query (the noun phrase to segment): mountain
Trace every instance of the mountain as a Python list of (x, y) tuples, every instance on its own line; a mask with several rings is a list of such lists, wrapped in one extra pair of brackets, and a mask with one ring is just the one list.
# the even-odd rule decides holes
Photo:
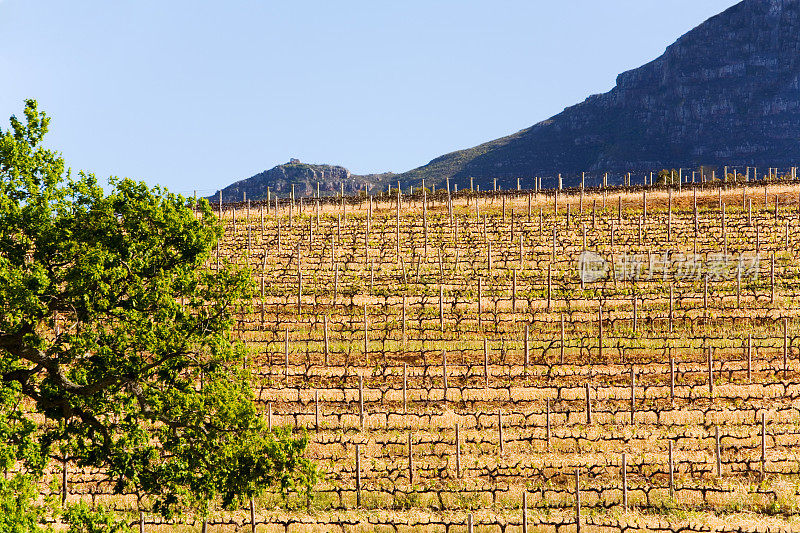
[[(292, 158), (288, 163), (276, 166), (268, 170), (263, 171), (251, 177), (234, 183), (222, 189), (223, 202), (236, 202), (246, 198), (254, 201), (266, 199), (268, 187), (272, 195), (287, 197), (291, 195), (293, 184), (296, 197), (316, 195), (318, 183), (321, 195), (340, 193), (343, 185), (346, 194), (354, 194), (363, 188), (366, 183), (368, 189), (393, 176), (393, 173), (364, 175), (352, 175), (345, 167), (323, 164), (307, 164)], [(220, 190), (208, 198), (218, 202)]]
[(746, 166), (786, 168), (800, 163), (800, 0), (745, 0), (691, 30), (667, 48), (664, 54), (646, 65), (619, 75), (611, 92), (593, 96), (538, 124), (509, 136), (437, 157), (422, 167), (400, 174), (353, 176), (345, 168), (326, 165), (305, 165), (297, 162), (281, 165), (223, 189), (224, 199), (241, 200), (243, 191), (253, 200), (264, 196), (267, 186), (282, 195), (288, 195), (291, 182), (297, 186), (296, 193), (308, 195), (316, 191), (316, 181), (320, 181), (321, 192), (336, 193), (344, 182), (346, 192), (355, 193), (366, 183), (383, 188), (400, 181), (403, 186), (425, 184), (441, 187), (448, 177), (461, 188), (467, 187), (471, 176), (482, 189), (492, 188), (494, 178), (502, 188), (515, 187), (517, 178), (546, 177), (561, 173), (565, 175), (565, 185), (575, 185), (581, 172), (589, 173), (588, 185), (598, 183), (590, 178), (608, 172), (613, 176), (629, 172), (646, 172), (669, 168), (720, 168), (726, 165), (742, 168)]
[(622, 173), (704, 165), (712, 167), (730, 166), (787, 167), (800, 162), (800, 0), (744, 0), (682, 36), (660, 57), (642, 67), (620, 74), (612, 91), (593, 96), (559, 114), (515, 134), (468, 149), (437, 157), (426, 165), (397, 176), (405, 186), (425, 181), (438, 186), (448, 177), (463, 185), (470, 176), (483, 188), (491, 186), (492, 178), (515, 184), (517, 177), (552, 176), (559, 172), (571, 177), (572, 185), (579, 173)]

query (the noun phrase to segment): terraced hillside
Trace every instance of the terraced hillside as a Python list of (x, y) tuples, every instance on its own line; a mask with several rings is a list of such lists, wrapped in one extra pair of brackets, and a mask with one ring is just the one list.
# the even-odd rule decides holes
[[(236, 334), (253, 350), (248, 364), (259, 380), (259, 400), (273, 423), (309, 431), (311, 453), (325, 473), (312, 502), (291, 501), (294, 510), (280, 510), (278, 496), (253, 502), (252, 509), (217, 512), (207, 526), (210, 531), (249, 530), (255, 521), (257, 531), (559, 531), (774, 531), (800, 528), (797, 503), (800, 492), (800, 340), (798, 324), (800, 285), (800, 186), (791, 181), (738, 184), (705, 183), (678, 188), (602, 189), (449, 194), (312, 199), (274, 204), (226, 204), (220, 215), (227, 227), (217, 260), (249, 265), (260, 289), (251, 309), (242, 311)], [(100, 473), (68, 472), (69, 498), (87, 497), (131, 509), (131, 521), (140, 520), (133, 497), (112, 496)], [(174, 531), (185, 526), (160, 523), (145, 511), (141, 516), (144, 531)]]

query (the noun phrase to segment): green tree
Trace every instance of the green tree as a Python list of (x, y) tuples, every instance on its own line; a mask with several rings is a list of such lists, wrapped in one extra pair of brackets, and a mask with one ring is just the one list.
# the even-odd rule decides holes
[[(308, 440), (285, 430), (270, 432), (254, 401), (250, 373), (243, 368), (244, 347), (231, 337), (235, 317), (251, 300), (253, 288), (251, 273), (224, 263), (218, 272), (211, 256), (223, 232), (205, 199), (194, 206), (184, 197), (128, 179), (111, 178), (107, 193), (88, 172), (73, 177), (59, 154), (41, 146), (50, 121), (33, 100), (26, 101), (23, 120), (10, 118), (11, 129), (0, 132), (0, 433), (14, 438), (0, 448), (4, 467), (25, 462), (25, 483), (37, 480), (48, 456), (66, 454), (74, 465), (103, 467), (113, 481), (116, 493), (134, 492), (143, 504), (166, 516), (192, 507), (204, 511), (209, 502), (218, 501), (229, 507), (277, 486), (285, 494), (297, 489), (308, 496), (316, 478), (315, 466), (303, 456)], [(36, 413), (45, 415), (45, 423), (34, 423)]]
[(39, 490), (38, 481), (47, 460), (36, 440), (36, 425), (24, 415), (20, 405), (22, 396), (17, 383), (6, 386), (0, 386), (0, 467), (3, 471), (0, 477), (0, 533), (40, 533), (47, 530), (41, 524), (52, 515), (46, 505), (37, 505)]
[(66, 533), (128, 533), (130, 529), (125, 521), (116, 517), (103, 507), (97, 510), (90, 509), (88, 505), (84, 502), (70, 506), (64, 514), (64, 519), (70, 526)]
[(658, 185), (669, 185), (673, 184), (674, 180), (674, 176), (677, 175), (677, 171), (673, 170), (662, 169), (658, 174)]

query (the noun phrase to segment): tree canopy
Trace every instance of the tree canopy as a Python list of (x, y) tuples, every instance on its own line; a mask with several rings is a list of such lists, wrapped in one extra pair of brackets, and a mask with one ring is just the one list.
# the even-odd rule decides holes
[[(105, 190), (91, 173), (71, 174), (60, 154), (41, 146), (50, 121), (33, 100), (27, 100), (22, 120), (11, 116), (9, 129), (0, 130), (0, 431), (0, 465), (7, 470), (15, 465), (35, 483), (50, 456), (65, 457), (74, 465), (102, 467), (120, 493), (134, 493), (150, 508), (165, 515), (216, 500), (230, 506), (272, 487), (309, 492), (316, 475), (314, 465), (303, 456), (307, 440), (286, 430), (270, 431), (256, 405), (249, 372), (243, 366), (245, 348), (232, 337), (235, 315), (246, 308), (254, 291), (250, 273), (223, 261), (218, 271), (211, 257), (223, 232), (205, 199), (198, 202), (133, 180), (112, 178)], [(0, 489), (0, 493), (24, 479), (11, 476)]]

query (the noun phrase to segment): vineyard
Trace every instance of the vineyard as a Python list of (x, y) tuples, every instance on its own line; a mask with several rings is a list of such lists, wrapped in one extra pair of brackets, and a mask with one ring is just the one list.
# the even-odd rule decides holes
[[(800, 529), (797, 501), (800, 496), (800, 308), (795, 303), (800, 295), (800, 187), (790, 180), (739, 184), (705, 183), (669, 189), (662, 186), (548, 190), (397, 192), (347, 198), (309, 198), (216, 206), (227, 230), (214, 260), (250, 267), (257, 285), (251, 309), (242, 309), (234, 333), (250, 347), (247, 365), (258, 378), (258, 401), (272, 424), (309, 432), (310, 454), (324, 474), (310, 502), (290, 499), (288, 511), (276, 494), (235, 512), (218, 510), (207, 524), (208, 531), (434, 531), (528, 532), (537, 531), (778, 531)], [(145, 531), (172, 531), (178, 526), (136, 509), (134, 496), (115, 496), (100, 472), (73, 471), (64, 470), (69, 500), (81, 498), (131, 510), (131, 518)]]

